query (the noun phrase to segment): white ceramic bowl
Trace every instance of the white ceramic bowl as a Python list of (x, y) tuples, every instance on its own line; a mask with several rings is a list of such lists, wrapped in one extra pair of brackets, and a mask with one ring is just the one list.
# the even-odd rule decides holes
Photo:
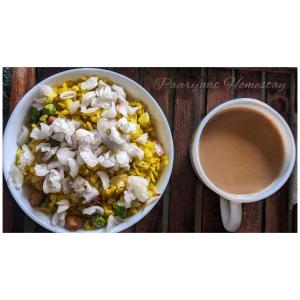
[[(80, 69), (74, 69), (56, 74), (44, 80), (35, 86), (28, 92), (23, 97), (15, 108), (9, 119), (4, 133), (3, 156), (3, 163), (4, 175), (11, 193), (17, 203), (26, 214), (33, 220), (43, 227), (53, 232), (70, 232), (64, 228), (51, 226), (51, 220), (49, 216), (31, 207), (28, 201), (28, 197), (29, 191), (25, 188), (18, 190), (14, 187), (10, 178), (9, 173), (11, 166), (14, 162), (16, 153), (18, 147), (16, 142), (21, 132), (22, 125), (26, 122), (29, 110), (34, 99), (39, 95), (39, 84), (46, 84), (51, 86), (59, 84), (67, 80), (75, 80), (83, 76), (96, 76), (107, 79), (123, 87), (127, 93), (133, 98), (141, 101), (145, 103), (153, 121), (157, 129), (158, 139), (163, 146), (169, 157), (169, 164), (164, 170), (157, 184), (157, 192), (162, 195), (168, 183), (172, 171), (174, 151), (172, 136), (168, 122), (163, 112), (158, 104), (152, 96), (141, 86), (132, 80), (122, 75), (108, 70), (92, 68), (82, 68)], [(134, 216), (127, 219), (122, 223), (113, 228), (112, 232), (120, 232), (130, 227), (139, 221), (150, 212), (153, 207), (158, 203), (160, 197)], [(103, 228), (92, 232), (104, 232)], [(78, 232), (87, 232), (80, 229)]]

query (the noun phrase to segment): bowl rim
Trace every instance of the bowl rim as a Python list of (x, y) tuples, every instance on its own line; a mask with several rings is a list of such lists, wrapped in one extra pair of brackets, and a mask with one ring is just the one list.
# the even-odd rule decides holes
[[(161, 192), (159, 196), (154, 198), (156, 199), (147, 205), (144, 209), (113, 228), (110, 232), (121, 232), (129, 228), (137, 223), (145, 217), (154, 207), (162, 196), (169, 182), (173, 168), (174, 154), (174, 145), (170, 126), (166, 117), (159, 104), (149, 92), (145, 88), (135, 81), (124, 75), (110, 70), (98, 68), (75, 68), (53, 74), (33, 86), (30, 90), (25, 93), (15, 107), (8, 120), (3, 135), (3, 146), (8, 138), (8, 133), (13, 121), (18, 115), (18, 109), (25, 100), (31, 98), (40, 85), (44, 84), (60, 76), (85, 72), (93, 72), (97, 73), (102, 72), (97, 76), (104, 76), (106, 74), (118, 77), (131, 84), (135, 88), (140, 89), (143, 94), (148, 97), (151, 103), (150, 105), (155, 107), (158, 112), (158, 117), (163, 124), (166, 131), (167, 140), (166, 142), (170, 145), (169, 162), (164, 171), (161, 187)], [(25, 206), (22, 199), (18, 197), (16, 188), (11, 183), (9, 174), (10, 166), (7, 166), (8, 162), (4, 159), (5, 151), (3, 147), (3, 172), (8, 187), (15, 201), (25, 214), (35, 222), (44, 228), (52, 232), (59, 233), (91, 233), (107, 232), (103, 229), (101, 229), (90, 231), (81, 230), (73, 232), (61, 227), (52, 225), (51, 222), (46, 222), (39, 217)]]

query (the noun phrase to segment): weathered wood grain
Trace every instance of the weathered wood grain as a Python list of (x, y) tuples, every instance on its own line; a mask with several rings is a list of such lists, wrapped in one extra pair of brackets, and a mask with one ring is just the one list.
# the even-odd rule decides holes
[(110, 68), (111, 71), (114, 71), (121, 74), (126, 76), (131, 79), (137, 82), (141, 79), (139, 68), (135, 68), (125, 67), (127, 68), (123, 67), (125, 68)]
[[(143, 76), (143, 83), (144, 87), (154, 98), (159, 104), (168, 119), (168, 114), (169, 102), (168, 104), (170, 90), (168, 86), (160, 86), (159, 83), (162, 82), (163, 78), (170, 78), (170, 70), (165, 68), (145, 68)], [(162, 197), (158, 203), (146, 217), (136, 224), (136, 232), (162, 232), (162, 219), (163, 213), (164, 197)], [(168, 191), (164, 192), (167, 196)]]
[(15, 209), (19, 209), (8, 189), (7, 185), (4, 178), (3, 179), (3, 232), (7, 233), (8, 232), (13, 232), (14, 220), (14, 213)]
[(269, 72), (281, 74), (296, 74), (297, 72), (297, 68), (278, 67), (240, 67), (238, 68), (240, 71), (251, 72)]
[[(143, 85), (157, 100), (167, 116), (174, 133), (175, 157), (173, 173), (167, 192), (157, 205), (145, 218), (124, 232), (159, 232), (163, 231), (178, 232), (224, 232), (220, 214), (219, 197), (198, 180), (192, 170), (189, 159), (189, 147), (193, 131), (204, 115), (201, 111), (202, 99), (206, 99), (206, 108), (207, 112), (219, 104), (234, 97), (267, 98), (267, 103), (280, 112), (294, 129), (297, 120), (291, 118), (291, 112), (296, 105), (296, 92), (293, 99), (292, 95), (296, 88), (296, 81), (294, 88), (290, 90), (291, 77), (295, 79), (297, 68), (238, 68), (234, 74), (229, 68), (221, 69), (211, 68), (207, 70), (207, 82), (218, 82), (218, 87), (209, 87), (204, 91), (198, 90), (194, 91), (190, 88), (185, 87), (173, 89), (166, 86), (157, 91), (153, 88), (155, 78), (166, 75), (175, 79), (175, 69), (165, 68), (108, 68), (112, 70), (121, 73)], [(291, 206), (291, 193), (289, 189), (290, 181), (277, 193), (266, 200), (264, 212), (262, 208), (263, 202), (243, 205), (243, 219), (239, 232), (258, 232), (262, 229), (266, 232), (284, 232), (288, 231), (297, 232), (297, 205)], [(49, 76), (71, 68), (38, 68), (37, 77), (35, 68), (14, 68), (13, 72), (9, 108), (11, 109), (31, 86)], [(13, 200), (4, 182), (3, 197), (3, 232), (31, 232), (32, 228), (37, 232), (48, 232), (27, 218)], [(264, 90), (256, 89), (235, 89), (228, 86), (232, 75), (236, 75), (235, 83), (243, 76), (245, 82), (260, 82), (260, 76), (266, 73), (265, 80), (284, 82), (288, 85), (282, 90), (270, 88)], [(180, 68), (176, 73), (176, 83), (192, 82), (201, 80), (201, 70)], [(223, 82), (227, 78), (226, 84)]]
[[(297, 232), (297, 190), (298, 190), (297, 185), (297, 155), (296, 157), (296, 162), (293, 170), (289, 180), (289, 231)], [(289, 117), (290, 127), (293, 134), (295, 141), (296, 146), (297, 144), (297, 78), (296, 74), (290, 74), (291, 84), (290, 107), (289, 113)]]
[[(194, 208), (194, 231), (197, 232), (202, 232), (202, 216), (203, 214), (202, 209), (203, 205), (204, 185), (203, 183), (199, 178), (196, 184), (195, 198), (194, 203), (195, 201)], [(196, 127), (202, 120), (205, 117), (206, 113), (206, 101), (207, 91), (205, 87), (200, 87), (199, 94), (199, 118), (200, 119), (196, 120), (197, 124)], [(199, 83), (206, 83), (207, 79), (207, 69), (205, 68), (201, 68), (201, 74), (200, 78)]]
[(23, 96), (35, 83), (36, 78), (35, 75), (35, 68), (13, 68), (12, 72), (12, 76), (11, 89), (9, 103), (9, 110), (10, 114), (12, 112), (14, 108)]
[(52, 67), (48, 68), (37, 68), (37, 82), (39, 82), (47, 78), (48, 77), (60, 72), (62, 72), (70, 69), (74, 69), (75, 68), (55, 67)]
[(294, 206), (293, 204), (292, 211), (292, 232), (296, 233), (298, 232), (297, 227), (297, 204), (295, 204)]
[[(214, 108), (220, 104), (231, 99), (231, 90), (230, 86), (226, 83), (230, 82), (232, 74), (231, 70), (217, 69), (213, 69), (209, 68), (207, 76), (207, 83), (216, 84), (212, 87), (208, 87), (207, 94), (207, 112), (211, 111)], [(204, 186), (203, 203), (202, 209), (203, 213), (202, 220), (202, 232), (225, 232), (222, 222), (220, 212), (220, 205), (219, 196), (208, 188), (209, 187)]]
[(192, 82), (200, 80), (201, 69), (186, 69), (182, 68), (177, 70), (176, 79), (176, 83), (183, 85), (177, 87), (176, 92), (174, 118), (174, 132), (173, 136), (174, 140), (175, 154), (172, 179), (170, 185), (170, 198), (171, 196), (169, 215), (169, 232), (190, 232), (194, 231), (194, 201), (197, 182), (198, 180), (195, 175), (191, 166), (189, 154), (189, 149), (192, 135), (199, 121), (200, 101), (200, 93), (199, 89), (193, 89), (186, 86), (186, 82)]
[[(261, 72), (237, 71), (237, 77), (236, 79), (238, 83), (236, 90), (236, 98), (252, 98), (262, 100), (261, 77)], [(242, 212), (243, 214), (242, 218), (242, 222), (238, 232), (261, 232), (263, 213), (262, 215), (263, 209), (263, 202), (261, 201), (259, 202), (249, 203), (243, 204)], [(250, 86), (252, 84), (253, 88), (245, 88), (246, 85)]]
[[(34, 222), (28, 217), (27, 217), (15, 202), (6, 185), (4, 182), (4, 195), (3, 199), (4, 211), (3, 220), (4, 229), (3, 227), (4, 232), (24, 232), (24, 223), (32, 232), (34, 229)], [(11, 113), (17, 104), (28, 90), (32, 88), (36, 81), (36, 72), (35, 68), (12, 68), (12, 75), (11, 88), (9, 102), (9, 112)]]
[[(265, 232), (288, 232), (288, 213), (289, 209), (288, 192), (288, 181), (278, 192), (271, 196), (266, 199), (265, 206)], [(272, 106), (275, 110), (281, 114), (288, 123), (289, 119), (289, 112), (290, 90), (290, 78), (289, 74), (267, 73), (266, 80), (270, 82), (275, 82), (282, 83), (286, 85), (284, 88), (280, 89), (272, 87), (267, 89), (266, 94), (267, 99), (267, 103)]]

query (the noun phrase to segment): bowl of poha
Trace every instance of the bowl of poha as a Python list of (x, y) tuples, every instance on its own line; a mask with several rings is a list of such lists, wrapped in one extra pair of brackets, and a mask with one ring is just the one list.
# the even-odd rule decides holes
[(153, 97), (141, 86), (125, 76), (108, 70), (89, 68), (81, 68), (58, 73), (44, 80), (31, 89), (21, 100), (15, 108), (7, 124), (4, 135), (3, 163), (4, 173), (8, 186), (16, 202), (29, 217), (45, 228), (53, 232), (119, 232), (127, 229), (142, 219), (157, 203), (165, 190), (171, 174), (173, 162), (173, 144), (171, 132), (166, 117)]

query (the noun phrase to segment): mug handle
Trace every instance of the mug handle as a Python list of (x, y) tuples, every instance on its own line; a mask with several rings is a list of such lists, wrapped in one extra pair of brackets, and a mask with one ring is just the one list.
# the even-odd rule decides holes
[(220, 197), (220, 204), (221, 216), (223, 224), (223, 225), (227, 231), (231, 232), (235, 232), (239, 227), (241, 223), (242, 217), (242, 204), (240, 203), (236, 203)]

